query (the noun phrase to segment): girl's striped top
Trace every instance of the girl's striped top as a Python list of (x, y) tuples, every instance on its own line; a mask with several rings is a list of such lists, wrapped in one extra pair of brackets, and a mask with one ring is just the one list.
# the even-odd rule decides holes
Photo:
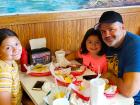
[(0, 92), (2, 92), (6, 91), (11, 93), (12, 105), (20, 105), (21, 103), (21, 98), (22, 94), (21, 87), (19, 79), (18, 67), (16, 62), (14, 60), (12, 66), (8, 65), (8, 64), (1, 60), (0, 61)]

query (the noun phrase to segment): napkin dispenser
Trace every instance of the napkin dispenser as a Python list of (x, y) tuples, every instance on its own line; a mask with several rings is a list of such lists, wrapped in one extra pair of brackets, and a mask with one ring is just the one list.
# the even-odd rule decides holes
[(46, 46), (46, 38), (36, 38), (38, 39), (33, 39), (29, 40), (30, 45), (31, 49), (30, 60), (31, 58), (31, 63), (34, 64), (38, 64), (36, 63), (42, 64), (46, 64), (50, 62), (51, 60), (51, 53), (50, 48), (49, 50)]

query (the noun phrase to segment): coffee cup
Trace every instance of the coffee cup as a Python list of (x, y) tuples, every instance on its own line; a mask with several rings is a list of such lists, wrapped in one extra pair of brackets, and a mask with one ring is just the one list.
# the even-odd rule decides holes
[(60, 63), (65, 57), (65, 51), (59, 50), (60, 51), (56, 51), (55, 54), (57, 62)]

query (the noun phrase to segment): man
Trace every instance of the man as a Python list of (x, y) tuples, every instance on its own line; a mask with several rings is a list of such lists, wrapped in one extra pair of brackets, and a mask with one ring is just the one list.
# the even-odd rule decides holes
[(118, 13), (114, 11), (106, 11), (108, 12), (104, 12), (100, 18), (99, 21), (98, 27), (102, 35), (102, 38), (108, 47), (106, 50), (106, 53), (109, 59), (108, 62), (109, 62), (108, 66), (109, 72), (105, 75), (104, 76), (108, 78), (108, 79), (116, 84), (120, 93), (125, 96), (128, 97), (134, 97), (135, 105), (140, 105), (140, 36), (134, 34), (126, 31), (124, 26), (122, 16)]

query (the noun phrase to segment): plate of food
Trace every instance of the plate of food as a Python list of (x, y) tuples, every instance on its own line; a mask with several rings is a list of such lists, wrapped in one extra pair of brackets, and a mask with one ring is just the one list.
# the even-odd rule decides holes
[(73, 81), (75, 80), (75, 78), (71, 73), (71, 69), (69, 68), (61, 68), (61, 69), (57, 67), (57, 69), (53, 63), (51, 63), (50, 68), (51, 73), (54, 77), (56, 81), (57, 79), (57, 81), (60, 85), (67, 86)]
[(55, 77), (57, 81), (60, 85), (67, 86), (73, 81), (74, 77), (74, 76), (69, 73), (68, 74), (63, 72), (63, 70), (55, 70)]
[(46, 65), (41, 64), (37, 64), (35, 65), (29, 65), (31, 66), (24, 65), (27, 70), (27, 74), (33, 76), (47, 76), (51, 75), (50, 71), (49, 70), (49, 65), (48, 64)]
[(58, 65), (55, 69), (57, 70), (68, 69), (70, 69), (70, 74), (72, 74), (74, 76), (79, 76), (83, 74), (86, 70), (86, 66), (78, 64), (70, 64), (65, 67), (59, 66)]

